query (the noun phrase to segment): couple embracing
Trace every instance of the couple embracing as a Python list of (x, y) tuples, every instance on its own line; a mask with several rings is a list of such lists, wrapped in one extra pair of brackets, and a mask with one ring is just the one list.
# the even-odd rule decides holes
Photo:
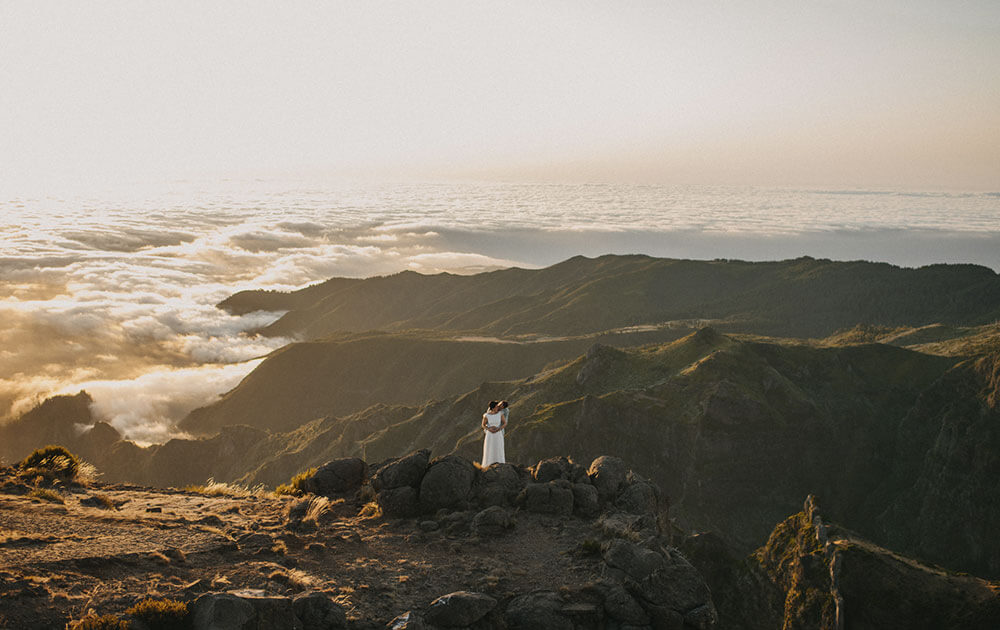
[(482, 467), (485, 468), (494, 463), (505, 463), (504, 432), (509, 414), (508, 401), (490, 401), (487, 411), (483, 414), (481, 425), (485, 433), (482, 461)]

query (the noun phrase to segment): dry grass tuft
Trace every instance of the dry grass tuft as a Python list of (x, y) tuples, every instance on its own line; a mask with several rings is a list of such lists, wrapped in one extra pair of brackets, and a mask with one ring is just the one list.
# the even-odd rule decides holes
[(41, 488), (37, 488), (30, 491), (27, 495), (28, 497), (54, 503), (64, 504), (66, 502), (61, 495), (53, 491)]
[(306, 479), (314, 475), (317, 470), (316, 466), (305, 471), (301, 472), (293, 477), (288, 484), (280, 484), (275, 490), (275, 494), (280, 495), (284, 495), (301, 496), (306, 493), (303, 486)]
[(126, 613), (133, 618), (141, 622), (151, 630), (183, 630), (187, 627), (188, 607), (186, 603), (174, 600), (166, 599), (158, 600), (148, 599), (142, 601), (128, 609)]
[(57, 480), (65, 482), (73, 481), (79, 473), (80, 460), (63, 446), (49, 445), (34, 451), (17, 465), (22, 477), (36, 479), (40, 476), (45, 483)]
[(98, 507), (99, 509), (112, 510), (116, 510), (117, 506), (113, 500), (109, 496), (102, 494), (95, 494), (90, 497), (93, 507)]
[(82, 619), (69, 625), (70, 630), (129, 630), (131, 624), (127, 621), (123, 620), (116, 616), (111, 614), (101, 616), (91, 613)]
[(150, 559), (164, 565), (168, 565), (171, 564), (171, 559), (166, 555), (158, 551), (154, 551), (149, 554)]
[(76, 479), (77, 483), (85, 486), (97, 481), (102, 474), (93, 464), (85, 461), (80, 461), (79, 464)]
[(382, 512), (380, 506), (376, 502), (372, 501), (365, 504), (359, 512), (359, 517), (370, 518), (382, 517)]
[(262, 483), (252, 487), (244, 485), (215, 481), (214, 478), (209, 478), (204, 485), (191, 485), (185, 486), (184, 490), (186, 491), (209, 496), (222, 496), (245, 497), (251, 496), (262, 497), (271, 494)]

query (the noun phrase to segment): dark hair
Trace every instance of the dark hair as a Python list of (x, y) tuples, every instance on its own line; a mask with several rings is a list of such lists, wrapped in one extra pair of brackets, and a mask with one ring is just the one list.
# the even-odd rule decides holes
[(500, 408), (502, 409), (506, 408), (510, 405), (509, 404), (506, 400), (502, 400), (497, 403)]
[(495, 400), (491, 400), (488, 405), (488, 409), (492, 410), (493, 409), (499, 404), (499, 402)]

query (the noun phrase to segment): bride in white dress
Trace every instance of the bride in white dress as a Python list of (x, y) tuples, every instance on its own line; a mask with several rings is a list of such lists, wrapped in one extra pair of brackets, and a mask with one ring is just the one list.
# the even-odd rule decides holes
[(482, 467), (485, 468), (494, 463), (505, 463), (504, 440), (504, 432), (507, 422), (507, 401), (490, 401), (488, 410), (482, 417), (482, 427), (485, 433), (482, 461)]

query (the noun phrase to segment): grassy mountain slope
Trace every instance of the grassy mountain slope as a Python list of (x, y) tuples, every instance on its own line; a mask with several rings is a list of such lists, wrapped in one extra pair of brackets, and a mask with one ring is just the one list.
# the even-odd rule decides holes
[(922, 326), (934, 323), (954, 325), (980, 325), (1000, 320), (1000, 277), (988, 268), (971, 265), (935, 265), (914, 269), (869, 262), (837, 262), (807, 258), (775, 262), (698, 261), (610, 255), (592, 259), (576, 257), (542, 270), (509, 269), (470, 276), (443, 274), (427, 276), (411, 272), (362, 280), (335, 279), (294, 293), (240, 292), (219, 305), (238, 314), (257, 309), (290, 311), (263, 333), (313, 339), (341, 331), (424, 329), (447, 330), (474, 330), (493, 335), (575, 335), (628, 326), (694, 318), (724, 320), (728, 329), (785, 336), (820, 337), (857, 324)]
[(485, 338), (451, 338), (444, 334), (423, 332), (341, 334), (314, 341), (289, 344), (271, 354), (235, 388), (216, 402), (193, 411), (181, 424), (181, 428), (195, 434), (209, 435), (230, 424), (244, 424), (272, 431), (290, 431), (304, 423), (321, 417), (347, 415), (377, 404), (420, 404), (428, 400), (444, 398), (467, 391), (488, 380), (515, 380), (534, 374), (552, 362), (566, 360), (579, 354), (596, 341), (619, 345), (674, 339), (690, 330), (679, 327), (652, 331), (515, 343)]

